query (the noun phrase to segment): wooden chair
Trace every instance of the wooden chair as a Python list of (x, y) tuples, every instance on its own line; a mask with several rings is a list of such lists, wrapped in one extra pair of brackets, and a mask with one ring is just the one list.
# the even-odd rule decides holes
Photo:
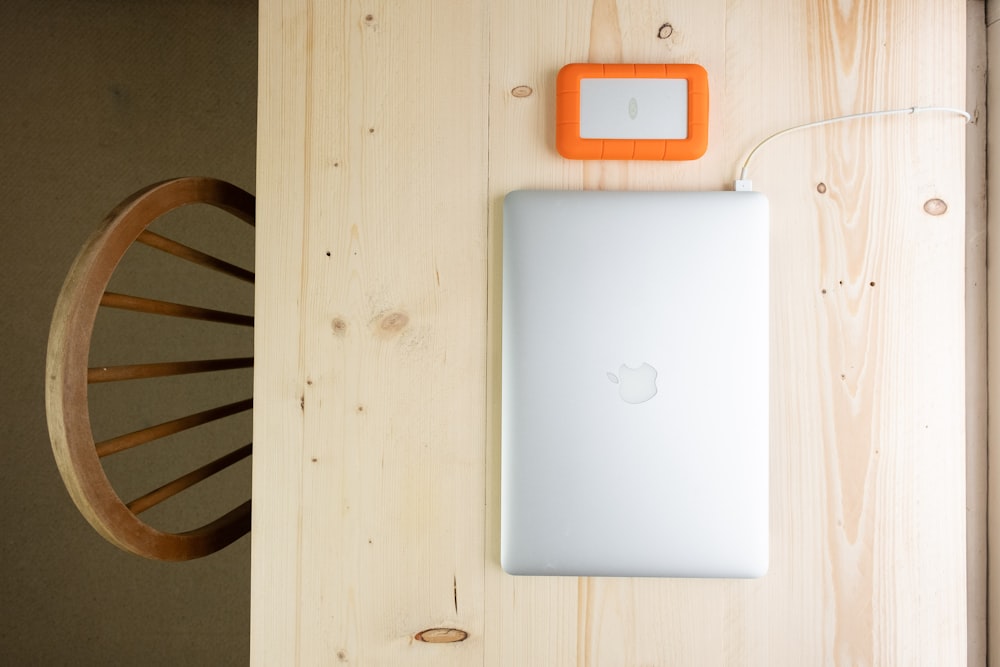
[(177, 208), (198, 203), (221, 209), (254, 226), (255, 197), (229, 183), (207, 178), (181, 178), (158, 183), (135, 193), (113, 210), (80, 251), (65, 280), (54, 313), (47, 353), (46, 407), (52, 448), (63, 480), (78, 509), (101, 535), (122, 549), (150, 558), (165, 560), (187, 560), (204, 556), (227, 546), (250, 530), (251, 500), (196, 529), (173, 534), (153, 527), (138, 517), (140, 513), (250, 456), (253, 444), (247, 444), (129, 502), (124, 502), (113, 487), (101, 461), (107, 456), (253, 408), (251, 398), (182, 417), (95, 443), (88, 400), (88, 384), (253, 367), (252, 357), (184, 361), (154, 361), (149, 363), (88, 368), (94, 323), (100, 307), (252, 327), (252, 316), (110, 292), (107, 288), (112, 275), (127, 250), (137, 242), (252, 284), (254, 273), (147, 230), (148, 225), (161, 216)]

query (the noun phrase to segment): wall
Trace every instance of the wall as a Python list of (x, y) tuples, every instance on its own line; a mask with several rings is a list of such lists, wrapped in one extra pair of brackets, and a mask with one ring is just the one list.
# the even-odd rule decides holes
[(987, 658), (987, 523), (988, 487), (987, 436), (988, 427), (987, 354), (987, 182), (986, 164), (987, 112), (987, 50), (986, 3), (982, 0), (970, 0), (967, 4), (967, 108), (977, 120), (967, 127), (966, 150), (966, 414), (967, 443), (966, 462), (968, 601), (968, 665), (984, 665)]
[[(62, 486), (49, 447), (43, 400), (45, 347), (51, 313), (60, 284), (78, 248), (111, 207), (138, 187), (173, 176), (202, 174), (222, 177), (252, 191), (254, 182), (256, 71), (256, 4), (236, 1), (91, 2), (6, 0), (0, 4), (0, 210), (0, 340), (3, 370), (0, 391), (3, 463), (0, 467), (0, 601), (0, 664), (15, 665), (218, 665), (247, 663), (249, 608), (249, 539), (204, 560), (188, 564), (161, 564), (125, 554), (103, 541), (80, 516)], [(143, 341), (110, 326), (104, 347), (137, 352)], [(197, 458), (184, 443), (180, 450), (165, 442), (161, 450), (181, 468)], [(230, 250), (237, 260), (252, 261), (252, 243), (243, 242)], [(135, 407), (125, 414), (104, 403), (103, 419), (134, 418)], [(134, 264), (128, 274), (141, 283), (156, 280)], [(173, 394), (164, 394), (163, 412), (178, 410)], [(246, 493), (247, 471), (231, 484)], [(238, 307), (253, 308), (248, 295)], [(169, 294), (175, 287), (161, 282)]]
[[(988, 329), (989, 347), (988, 364), (989, 382), (994, 387), (1000, 387), (1000, 317), (1000, 271), (996, 270), (1000, 262), (1000, 147), (997, 143), (998, 132), (994, 129), (987, 139), (987, 174), (989, 183), (987, 248), (989, 325)], [(1000, 571), (1000, 548), (996, 547), (1000, 532), (1000, 471), (1000, 465), (992, 465), (989, 470), (989, 535), (993, 548), (988, 551), (990, 569), (995, 573)], [(1000, 577), (992, 576), (988, 578), (989, 598), (989, 653), (991, 666), (1000, 664)], [(988, 64), (996, 72), (1000, 65), (1000, 4), (991, 0), (986, 3), (986, 45)], [(989, 391), (989, 452), (992, 458), (999, 456), (997, 445), (1000, 441), (1000, 390)], [(987, 84), (988, 122), (991, 128), (1000, 128), (1000, 88), (995, 78)]]

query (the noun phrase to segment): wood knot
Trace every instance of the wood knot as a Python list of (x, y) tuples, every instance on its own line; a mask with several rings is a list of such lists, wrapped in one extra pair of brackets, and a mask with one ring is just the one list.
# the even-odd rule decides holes
[(331, 327), (334, 334), (338, 336), (343, 336), (346, 334), (347, 324), (342, 318), (338, 317), (332, 320)]
[(407, 324), (409, 320), (408, 316), (404, 313), (398, 312), (392, 312), (383, 317), (378, 327), (383, 331), (389, 333), (394, 333), (403, 329)]
[(454, 628), (430, 628), (417, 633), (414, 637), (417, 641), (428, 643), (454, 643), (463, 641), (468, 637), (468, 633), (462, 630)]
[(825, 183), (821, 182), (816, 187), (817, 192), (821, 194), (825, 194), (827, 191), (827, 187)]
[(672, 34), (674, 30), (672, 25), (668, 21), (667, 23), (662, 24), (658, 30), (657, 35), (658, 39), (668, 39)]
[(533, 94), (533, 90), (530, 86), (524, 85), (520, 85), (515, 87), (511, 90), (511, 95), (518, 98), (524, 98), (528, 97)]
[(946, 202), (939, 198), (933, 198), (926, 201), (923, 206), (926, 213), (933, 216), (938, 216), (944, 214), (948, 208)]

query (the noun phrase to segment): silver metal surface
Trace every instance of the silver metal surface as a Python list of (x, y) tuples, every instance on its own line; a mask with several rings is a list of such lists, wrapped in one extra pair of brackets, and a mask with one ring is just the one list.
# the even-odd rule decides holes
[[(765, 574), (768, 562), (768, 295), (768, 201), (754, 192), (564, 192), (516, 191), (504, 198), (503, 235), (501, 563), (510, 574), (599, 576), (754, 577)], [(655, 373), (655, 393), (650, 393), (650, 367)]]

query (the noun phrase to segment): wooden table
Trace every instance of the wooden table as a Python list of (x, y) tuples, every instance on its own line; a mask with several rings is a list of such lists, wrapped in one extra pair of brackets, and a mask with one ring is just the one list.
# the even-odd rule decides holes
[[(869, 120), (798, 133), (776, 140), (757, 157), (749, 176), (772, 206), (771, 573), (758, 581), (512, 578), (499, 569), (498, 293), (500, 201), (515, 188), (718, 189), (730, 187), (741, 158), (761, 137), (794, 124), (845, 113), (918, 105), (965, 105), (965, 2), (721, 0), (664, 3), (651, 0), (277, 2), (261, 0), (260, 47), (252, 651), (255, 665), (666, 665), (963, 664), (967, 653), (964, 398), (964, 124), (959, 117), (929, 114)], [(554, 79), (561, 64), (585, 62), (698, 62), (710, 72), (711, 112), (709, 152), (694, 163), (571, 162), (554, 152)]]

